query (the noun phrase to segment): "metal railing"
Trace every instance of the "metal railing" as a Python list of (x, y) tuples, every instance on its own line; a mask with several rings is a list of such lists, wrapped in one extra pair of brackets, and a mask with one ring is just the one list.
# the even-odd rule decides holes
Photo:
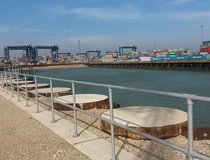
[[(137, 88), (135, 88), (120, 86), (103, 84), (86, 82), (82, 81), (69, 80), (57, 78), (47, 77), (37, 75), (33, 75), (21, 74), (15, 71), (8, 71), (5, 69), (0, 72), (1, 79), (2, 83), (2, 88), (4, 92), (5, 86), (8, 94), (10, 85), (12, 96), (13, 96), (14, 87), (18, 88), (16, 92), (18, 95), (18, 100), (20, 100), (20, 90), (19, 83), (15, 86), (12, 84), (13, 80), (19, 81), (22, 77), (25, 81), (25, 87), (20, 89), (25, 91), (26, 106), (28, 106), (28, 95), (31, 91), (27, 90), (27, 80), (29, 77), (34, 79), (35, 87), (35, 92), (33, 91), (36, 97), (35, 99), (37, 108), (36, 112), (39, 113), (39, 106), (38, 97), (44, 97), (51, 102), (52, 114), (52, 122), (55, 123), (54, 112), (54, 103), (57, 103), (73, 109), (74, 125), (74, 137), (78, 136), (77, 125), (77, 111), (107, 122), (111, 125), (111, 142), (112, 160), (118, 159), (115, 151), (115, 145), (114, 126), (117, 126), (132, 132), (155, 142), (165, 145), (183, 153), (188, 157), (188, 160), (192, 160), (193, 158), (197, 158), (206, 160), (210, 160), (210, 157), (202, 154), (195, 150), (193, 146), (193, 101), (199, 101), (210, 102), (210, 97), (204, 97), (195, 95), (187, 94), (180, 94), (171, 92), (167, 92), (152, 90)], [(154, 94), (157, 95), (161, 95), (169, 97), (174, 97), (182, 99), (186, 99), (188, 120), (188, 147), (184, 148), (172, 143), (158, 138), (154, 136), (124, 125), (120, 124), (114, 120), (113, 105), (113, 92), (112, 94), (113, 89), (123, 90)], [(86, 111), (76, 107), (76, 84), (80, 84), (84, 85), (101, 87), (107, 89), (109, 97), (110, 120), (93, 113)], [(73, 104), (71, 105), (55, 100), (53, 94), (53, 81), (65, 82), (71, 84), (73, 99)], [(51, 97), (46, 97), (42, 95), (38, 94), (37, 89), (38, 79), (44, 79), (49, 81), (51, 91)]]

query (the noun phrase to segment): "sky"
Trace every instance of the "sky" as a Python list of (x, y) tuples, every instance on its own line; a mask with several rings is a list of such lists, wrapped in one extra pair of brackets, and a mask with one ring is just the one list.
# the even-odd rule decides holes
[(0, 0), (0, 56), (3, 56), (4, 50), (4, 46), (31, 44), (32, 46), (39, 45), (48, 45), (55, 44), (59, 46), (59, 52), (65, 52), (78, 53), (79, 49), (79, 40), (82, 53), (88, 50), (100, 49), (103, 52), (117, 50), (121, 46), (137, 45), (139, 51), (168, 48), (190, 48), (194, 50), (198, 50), (202, 39), (205, 40), (210, 40), (210, 0), (120, 0)]

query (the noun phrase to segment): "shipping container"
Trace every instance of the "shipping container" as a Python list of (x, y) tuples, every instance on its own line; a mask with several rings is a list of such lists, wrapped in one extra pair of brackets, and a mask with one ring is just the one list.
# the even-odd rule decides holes
[(168, 52), (168, 55), (169, 57), (173, 57), (177, 55), (177, 53), (173, 51), (174, 52)]
[(200, 48), (208, 48), (208, 45), (201, 45)]
[(140, 60), (146, 62), (146, 61), (150, 61), (151, 59), (151, 57), (140, 57)]
[(208, 47), (208, 51), (207, 51), (209, 55), (210, 53), (210, 47)]
[(207, 55), (209, 53), (207, 52), (200, 52), (200, 55)]
[[(184, 56), (170, 57), (161, 57), (151, 58), (151, 61), (163, 61), (178, 60), (202, 60), (206, 59), (206, 54), (202, 55), (196, 55), (192, 56), (188, 55)], [(209, 55), (210, 57), (210, 54)]]
[(162, 57), (154, 57), (156, 58), (151, 58), (151, 61), (158, 61), (162, 60)]
[(206, 57), (206, 59), (210, 59), (210, 54), (207, 54)]
[(203, 45), (206, 45), (210, 46), (210, 41), (203, 41)]
[(193, 61), (194, 60), (199, 59), (206, 59), (205, 55), (194, 55), (196, 56), (192, 56)]
[(200, 52), (208, 52), (208, 48), (200, 48)]
[(179, 56), (175, 57), (175, 60), (187, 60), (188, 58), (188, 56)]
[(171, 57), (163, 57), (163, 60), (173, 60), (173, 58)]

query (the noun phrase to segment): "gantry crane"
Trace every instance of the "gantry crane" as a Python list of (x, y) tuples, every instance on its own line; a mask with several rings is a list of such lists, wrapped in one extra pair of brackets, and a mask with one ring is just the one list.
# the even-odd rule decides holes
[(57, 62), (58, 60), (58, 53), (59, 47), (56, 45), (50, 45), (48, 46), (34, 46), (33, 49), (33, 56), (32, 56), (36, 63), (37, 61), (38, 63), (38, 50), (41, 49), (50, 49), (51, 51), (51, 55), (52, 61)]
[(33, 57), (32, 59), (33, 55), (32, 57), (33, 53), (33, 49), (31, 45), (25, 45), (21, 46), (5, 46), (4, 49), (4, 54), (5, 64), (7, 64), (11, 63), (10, 54), (10, 50), (25, 50), (26, 54), (27, 62), (33, 62)]
[(123, 50), (126, 49), (130, 49), (133, 51), (131, 52), (136, 52), (137, 48), (135, 45), (130, 45), (132, 46), (125, 46), (119, 47), (119, 51), (118, 56), (123, 56), (124, 54)]
[(98, 58), (99, 57), (101, 56), (101, 51), (99, 50), (89, 50), (87, 51), (86, 52), (86, 53), (88, 57), (90, 53), (96, 53)]

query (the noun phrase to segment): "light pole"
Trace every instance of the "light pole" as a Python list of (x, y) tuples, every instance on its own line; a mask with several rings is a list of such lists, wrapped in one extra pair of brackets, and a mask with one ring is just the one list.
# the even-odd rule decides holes
[(79, 47), (78, 45), (79, 49), (79, 55), (81, 52), (80, 40), (78, 40), (78, 43)]
[(201, 25), (200, 28), (201, 26), (201, 45), (203, 42), (203, 27), (205, 26)]

